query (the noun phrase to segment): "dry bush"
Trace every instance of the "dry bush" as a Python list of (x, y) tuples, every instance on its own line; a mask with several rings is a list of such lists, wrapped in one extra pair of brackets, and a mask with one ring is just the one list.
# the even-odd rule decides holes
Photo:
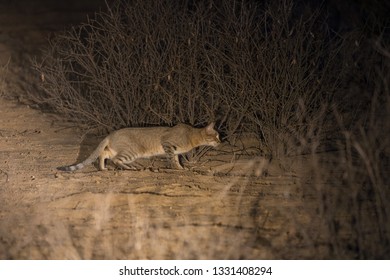
[[(290, 211), (280, 208), (279, 212), (288, 217), (292, 224), (293, 231), (289, 230), (290, 236), (296, 236), (300, 241), (300, 246), (304, 245), (312, 249), (308, 254), (309, 258), (342, 259), (388, 259), (390, 255), (390, 229), (388, 221), (390, 217), (390, 143), (390, 92), (389, 88), (390, 76), (390, 62), (389, 43), (384, 41), (384, 46), (377, 47), (379, 54), (371, 53), (366, 57), (368, 62), (364, 69), (371, 69), (364, 74), (365, 79), (358, 87), (354, 86), (344, 94), (355, 99), (350, 99), (351, 112), (341, 112), (336, 104), (331, 105), (323, 104), (314, 114), (308, 114), (306, 105), (301, 101), (295, 116), (297, 127), (305, 127), (305, 131), (297, 131), (291, 126), (285, 131), (289, 139), (286, 148), (302, 156), (291, 156), (282, 160), (284, 165), (291, 165), (300, 179), (296, 184), (301, 191), (304, 212), (310, 214), (306, 222), (302, 222), (302, 210), (299, 206)], [(290, 247), (276, 247), (272, 250), (280, 253), (279, 258), (295, 257), (290, 240)], [(329, 130), (327, 120), (335, 125), (330, 139), (326, 138)], [(260, 196), (258, 205), (260, 210), (266, 199)], [(333, 150), (324, 152), (324, 144), (331, 145)], [(267, 233), (259, 224), (259, 232)], [(371, 43), (371, 50), (375, 50), (374, 44)], [(377, 60), (381, 63), (371, 63)]]
[[(390, 226), (388, 222), (390, 218), (390, 177), (388, 171), (390, 167), (390, 139), (389, 135), (390, 127), (390, 93), (388, 85), (390, 80), (389, 72), (390, 66), (390, 57), (384, 59), (386, 64), (385, 68), (376, 70), (376, 89), (372, 92), (366, 117), (362, 117), (353, 130), (345, 129), (341, 115), (336, 115), (342, 130), (343, 138), (333, 166), (337, 171), (333, 170), (328, 174), (332, 176), (338, 171), (339, 175), (333, 179), (332, 189), (322, 190), (323, 198), (323, 212), (327, 222), (329, 233), (333, 238), (331, 244), (335, 254), (339, 257), (351, 256), (355, 258), (366, 259), (388, 259), (390, 255)], [(343, 208), (349, 215), (342, 217), (336, 212)], [(350, 233), (349, 237), (343, 235), (346, 231)], [(335, 182), (335, 178), (340, 179)]]
[[(314, 202), (317, 210), (312, 213), (310, 224), (315, 224), (318, 220), (322, 223), (318, 228), (321, 232), (313, 233), (312, 227), (300, 227), (300, 234), (306, 238), (305, 242), (313, 245), (318, 244), (320, 240), (328, 249), (327, 253), (317, 255), (321, 258), (356, 259), (388, 259), (390, 255), (390, 228), (388, 222), (390, 218), (390, 177), (388, 171), (390, 167), (390, 139), (389, 135), (390, 127), (390, 101), (389, 80), (390, 57), (381, 56), (384, 62), (372, 73), (365, 73), (369, 78), (377, 77), (371, 82), (374, 87), (372, 93), (361, 87), (359, 95), (370, 96), (370, 100), (367, 105), (368, 110), (361, 113), (360, 118), (353, 125), (334, 107), (331, 116), (337, 124), (339, 135), (337, 142), (337, 149), (332, 152), (320, 153), (322, 122), (326, 108), (318, 112), (318, 117), (309, 122), (307, 134), (300, 138), (299, 148), (301, 152), (307, 154), (309, 164), (305, 165), (306, 173), (310, 179), (308, 183), (301, 184), (306, 197), (305, 201), (306, 207), (311, 207)], [(305, 115), (303, 106), (301, 115)]]
[(104, 12), (97, 13), (95, 18), (65, 33), (53, 37), (42, 59), (34, 61), (34, 68), (40, 73), (42, 91), (31, 92), (31, 97), (39, 103), (47, 105), (68, 118), (81, 124), (111, 130), (127, 126), (170, 125), (183, 121), (197, 126), (215, 119), (228, 140), (233, 141), (237, 135), (250, 134), (263, 144), (263, 152), (277, 157), (287, 153), (288, 130), (292, 128), (298, 132), (304, 132), (308, 127), (297, 127), (296, 113), (300, 101), (307, 109), (307, 117), (311, 118), (324, 102), (331, 102), (351, 71), (351, 65), (339, 63), (340, 55), (347, 53), (345, 39), (331, 34), (318, 10), (301, 13), (291, 2), (282, 0), (261, 6), (255, 1), (238, 2), (234, 1), (200, 2), (136, 1), (129, 3), (118, 3)]
[[(390, 202), (388, 169), (389, 165), (389, 114), (388, 65), (383, 64), (383, 57), (372, 55), (367, 42), (359, 33), (337, 34), (328, 29), (320, 10), (298, 9), (289, 1), (271, 1), (262, 6), (256, 1), (216, 1), (209, 5), (182, 1), (135, 1), (131, 3), (117, 4), (78, 27), (52, 38), (42, 60), (35, 61), (34, 66), (41, 76), (41, 92), (31, 92), (31, 97), (39, 103), (46, 105), (70, 119), (86, 126), (111, 130), (127, 126), (170, 125), (181, 122), (199, 125), (215, 119), (228, 140), (232, 142), (239, 136), (251, 134), (262, 146), (263, 152), (277, 158), (305, 153), (311, 163), (306, 172), (310, 177), (310, 183), (301, 185), (311, 203), (316, 203), (317, 211), (312, 215), (313, 223), (320, 220), (322, 232), (313, 233), (314, 228), (301, 224), (296, 227), (297, 234), (314, 247), (321, 240), (329, 250), (317, 258), (388, 258), (390, 254), (389, 208)], [(335, 149), (333, 154), (322, 155), (318, 152)], [(382, 65), (382, 71), (373, 71), (372, 65)]]
[(0, 97), (4, 97), (2, 96), (6, 95), (7, 90), (6, 77), (8, 73), (8, 63), (5, 65), (0, 65)]

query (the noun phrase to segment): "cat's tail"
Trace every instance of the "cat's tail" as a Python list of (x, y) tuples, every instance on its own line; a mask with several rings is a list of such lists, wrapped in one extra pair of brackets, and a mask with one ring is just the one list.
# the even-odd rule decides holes
[(64, 166), (57, 167), (58, 170), (67, 172), (74, 171), (84, 168), (86, 165), (91, 164), (97, 159), (107, 146), (109, 142), (108, 138), (105, 138), (91, 154), (89, 157), (82, 162), (74, 165)]

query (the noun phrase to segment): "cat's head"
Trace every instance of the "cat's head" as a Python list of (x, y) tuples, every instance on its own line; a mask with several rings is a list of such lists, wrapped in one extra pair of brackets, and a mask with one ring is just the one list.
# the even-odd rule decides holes
[(215, 123), (213, 122), (212, 121), (209, 125), (204, 128), (205, 142), (206, 140), (207, 145), (215, 147), (221, 143), (221, 141), (219, 137), (219, 134), (214, 128)]

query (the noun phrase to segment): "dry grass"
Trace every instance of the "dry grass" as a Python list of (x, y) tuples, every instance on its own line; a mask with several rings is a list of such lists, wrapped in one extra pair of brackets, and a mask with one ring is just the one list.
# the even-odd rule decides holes
[[(66, 33), (54, 37), (42, 60), (35, 60), (34, 67), (41, 77), (41, 91), (32, 93), (32, 98), (86, 127), (113, 130), (121, 127), (184, 123), (199, 125), (215, 119), (226, 140), (235, 145), (249, 136), (254, 137), (261, 152), (280, 162), (283, 170), (295, 172), (302, 180), (296, 183), (300, 202), (297, 207), (269, 207), (260, 187), (246, 215), (252, 217), (249, 248), (262, 248), (264, 258), (335, 258), (374, 259), (390, 257), (389, 207), (390, 203), (389, 180), (389, 120), (390, 110), (387, 42), (375, 53), (371, 42), (357, 33), (338, 34), (329, 30), (319, 10), (296, 14), (296, 7), (287, 0), (259, 7), (256, 2), (223, 1), (215, 5), (191, 5), (184, 1), (174, 5), (167, 1), (135, 1), (131, 4), (120, 4)], [(150, 218), (155, 214), (151, 209), (140, 215), (130, 215), (136, 211), (130, 202), (127, 209), (135, 230), (124, 251), (134, 253), (131, 258), (173, 258), (216, 258), (225, 253), (226, 258), (242, 258), (249, 255), (240, 242), (228, 241), (231, 236), (225, 231), (218, 232), (226, 235), (223, 240), (212, 238), (218, 231), (203, 230), (199, 227), (182, 227), (178, 224), (154, 225)], [(110, 231), (110, 196), (106, 196), (107, 201), (96, 212), (96, 227), (89, 242), (74, 257), (93, 258), (93, 244), (98, 241), (104, 247), (97, 257), (118, 257), (111, 250), (110, 236), (101, 233)], [(268, 221), (281, 216), (289, 218), (276, 231)], [(173, 243), (188, 249), (181, 254), (169, 246)], [(168, 243), (149, 242), (151, 234)], [(282, 196), (289, 200), (295, 193), (286, 189)], [(293, 250), (305, 247), (309, 251), (298, 256)], [(264, 179), (255, 176), (254, 184)], [(243, 201), (237, 196), (237, 206)], [(209, 246), (208, 251), (198, 245)], [(215, 223), (211, 214), (208, 221)], [(227, 193), (222, 189), (220, 197)], [(172, 227), (177, 235), (172, 236)], [(236, 207), (232, 213), (240, 212)]]
[(7, 90), (7, 86), (6, 81), (8, 70), (8, 63), (5, 65), (0, 65), (0, 97), (2, 97), (6, 95)]
[[(90, 127), (111, 130), (128, 126), (169, 125), (183, 122), (198, 126), (215, 119), (226, 140), (233, 141), (238, 135), (249, 134), (262, 144), (263, 153), (277, 157), (286, 155), (290, 129), (301, 136), (308, 127), (297, 115), (300, 104), (306, 108), (305, 117), (311, 120), (323, 104), (335, 102), (351, 76), (356, 75), (356, 67), (351, 62), (358, 48), (351, 47), (353, 40), (352, 35), (337, 36), (329, 31), (320, 10), (309, 11), (298, 15), (297, 7), (288, 0), (262, 6), (255, 2), (223, 1), (208, 5), (201, 2), (193, 5), (185, 1), (172, 3), (168, 1), (135, 1), (130, 4), (116, 4), (105, 13), (98, 13), (95, 18), (65, 33), (53, 37), (42, 59), (35, 61), (34, 66), (41, 78), (41, 92), (34, 91), (31, 97), (39, 103), (47, 105), (67, 118)], [(342, 55), (347, 63), (339, 62)], [(345, 104), (338, 104), (344, 110)]]

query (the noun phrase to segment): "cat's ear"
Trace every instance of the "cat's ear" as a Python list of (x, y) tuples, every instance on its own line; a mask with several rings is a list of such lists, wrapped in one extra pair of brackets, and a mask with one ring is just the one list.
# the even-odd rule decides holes
[(214, 128), (215, 122), (211, 122), (206, 128), (206, 131), (209, 132), (213, 132), (214, 130)]

